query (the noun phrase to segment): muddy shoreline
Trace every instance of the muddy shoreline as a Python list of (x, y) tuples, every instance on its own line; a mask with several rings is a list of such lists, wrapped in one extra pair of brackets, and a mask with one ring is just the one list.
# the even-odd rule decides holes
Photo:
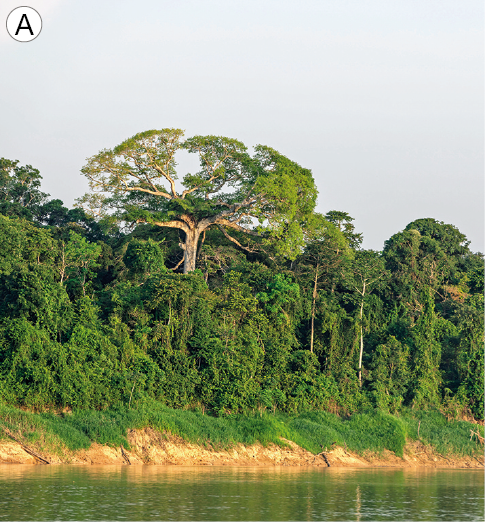
[[(45, 465), (41, 458), (52, 464), (72, 464), (81, 465), (104, 464), (132, 465), (239, 466), (300, 466), (331, 467), (407, 467), (484, 468), (484, 461), (478, 457), (446, 456), (436, 453), (431, 447), (415, 441), (406, 443), (402, 459), (386, 449), (382, 454), (369, 453), (362, 455), (355, 454), (342, 447), (325, 448), (324, 454), (315, 455), (300, 447), (291, 441), (283, 439), (289, 447), (270, 445), (264, 447), (259, 444), (248, 446), (237, 444), (227, 450), (212, 448), (209, 444), (203, 446), (190, 443), (178, 437), (149, 428), (128, 431), (129, 448), (105, 446), (93, 442), (89, 449), (74, 451), (67, 450), (51, 454), (41, 447), (25, 447), (13, 440), (0, 439), (0, 464), (20, 464)], [(28, 453), (29, 449), (40, 458)]]

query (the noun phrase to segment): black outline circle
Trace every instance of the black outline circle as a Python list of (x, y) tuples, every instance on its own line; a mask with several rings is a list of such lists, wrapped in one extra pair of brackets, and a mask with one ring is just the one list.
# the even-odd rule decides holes
[[(42, 31), (43, 27), (43, 21), (41, 16), (36, 9), (33, 8), (29, 6), (19, 6), (15, 8), (8, 14), (8, 15), (6, 19), (6, 28), (7, 32), (11, 38), (18, 42), (23, 43), (28, 43), (34, 40), (39, 36)], [(8, 20), (11, 14), (15, 11), (21, 8), (28, 8), (33, 10), (37, 13), (39, 17), (41, 22), (41, 26), (40, 30), (36, 36), (30, 40), (24, 41), (16, 39), (15, 37), (11, 35), (8, 29)]]

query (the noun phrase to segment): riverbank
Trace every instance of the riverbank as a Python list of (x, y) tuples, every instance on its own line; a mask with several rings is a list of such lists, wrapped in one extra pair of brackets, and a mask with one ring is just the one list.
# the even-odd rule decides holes
[[(43, 452), (40, 456), (51, 464), (76, 464), (80, 465), (105, 464), (131, 465), (234, 466), (302, 466), (331, 467), (404, 467), (483, 468), (483, 460), (475, 456), (466, 456), (452, 455), (445, 457), (420, 442), (409, 442), (405, 445), (403, 457), (396, 456), (393, 452), (386, 450), (380, 455), (372, 452), (364, 452), (363, 456), (339, 446), (334, 447), (323, 454), (313, 454), (291, 441), (282, 439), (288, 447), (282, 447), (271, 444), (265, 447), (260, 444), (248, 445), (237, 444), (232, 448), (225, 451), (190, 443), (176, 436), (161, 433), (149, 428), (129, 431), (128, 436), (130, 450), (94, 443), (87, 449), (72, 451), (67, 450), (62, 454), (51, 454)], [(23, 446), (19, 442), (2, 440), (0, 444), (0, 464), (46, 464), (42, 460), (25, 451), (33, 448)]]
[(315, 412), (293, 415), (259, 413), (251, 415), (230, 415), (226, 417), (212, 417), (199, 411), (171, 410), (156, 402), (138, 409), (114, 408), (102, 411), (83, 410), (60, 413), (31, 413), (0, 404), (0, 463), (45, 464), (116, 464), (281, 466), (382, 467), (388, 466), (411, 467), (423, 466), (473, 468), (483, 467), (483, 426), (462, 420), (448, 419), (438, 411), (415, 412), (403, 411), (399, 416), (375, 412), (356, 414), (345, 418), (325, 412)]

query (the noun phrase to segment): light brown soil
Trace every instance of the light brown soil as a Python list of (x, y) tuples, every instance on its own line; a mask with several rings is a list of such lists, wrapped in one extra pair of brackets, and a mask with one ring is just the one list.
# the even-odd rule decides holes
[[(129, 430), (128, 437), (131, 449), (124, 451), (131, 464), (172, 465), (201, 465), (206, 466), (217, 465), (240, 466), (313, 466), (328, 467), (322, 455), (314, 455), (290, 441), (283, 439), (289, 447), (271, 445), (264, 447), (258, 444), (247, 446), (239, 444), (228, 450), (220, 450), (207, 446), (195, 445), (175, 436), (157, 431), (150, 428), (139, 430)], [(340, 447), (335, 447), (325, 453), (330, 467), (416, 467), (427, 466), (436, 467), (479, 468), (484, 466), (483, 460), (471, 457), (443, 457), (419, 442), (411, 442), (406, 445), (403, 459), (386, 450), (382, 455), (370, 454), (358, 455)], [(120, 447), (110, 447), (93, 443), (89, 449), (73, 452), (66, 450), (60, 455), (47, 453), (35, 448), (31, 448), (52, 464), (127, 464)], [(28, 454), (19, 443), (12, 441), (0, 440), (0, 464), (10, 463), (25, 464), (42, 464), (37, 458)]]

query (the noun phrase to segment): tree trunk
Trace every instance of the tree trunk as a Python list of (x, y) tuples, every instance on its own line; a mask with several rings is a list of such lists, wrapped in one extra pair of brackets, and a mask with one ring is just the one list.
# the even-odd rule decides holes
[(360, 348), (359, 367), (359, 375), (358, 373), (359, 379), (359, 383), (361, 387), (362, 385), (362, 367), (363, 347), (363, 333), (362, 322), (362, 318), (361, 316), (360, 333)]
[(315, 308), (317, 293), (318, 274), (319, 264), (317, 264), (316, 268), (314, 286), (312, 297), (313, 298), (312, 303), (311, 326), (311, 337), (310, 350), (312, 354), (313, 352), (314, 338), (314, 324), (315, 312)]
[(361, 387), (362, 385), (362, 368), (363, 348), (363, 327), (362, 323), (363, 319), (363, 309), (365, 292), (366, 288), (365, 281), (364, 281), (362, 294), (362, 298), (360, 310), (360, 345), (359, 368), (359, 383)]
[(183, 273), (186, 274), (195, 270), (196, 266), (197, 250), (198, 242), (200, 235), (200, 231), (196, 228), (194, 229), (190, 229), (184, 233), (186, 233), (186, 238), (185, 243), (182, 247), (184, 250), (184, 266)]
[(66, 274), (66, 267), (65, 250), (65, 246), (63, 241), (62, 244), (62, 249), (60, 271), (59, 269), (61, 279), (60, 283), (63, 284), (64, 278)]

